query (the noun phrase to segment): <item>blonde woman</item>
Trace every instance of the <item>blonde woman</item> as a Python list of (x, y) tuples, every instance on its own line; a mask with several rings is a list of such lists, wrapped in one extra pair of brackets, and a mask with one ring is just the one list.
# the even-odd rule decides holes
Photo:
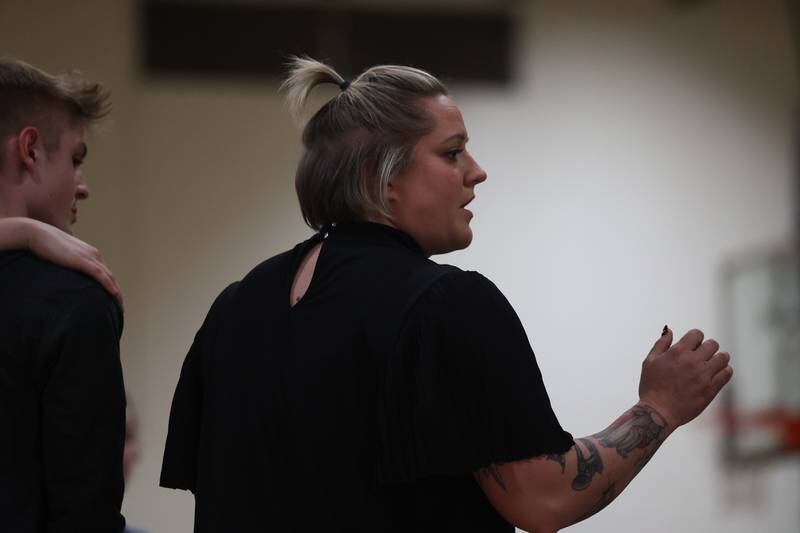
[(297, 169), (296, 188), (304, 221), (317, 233), (308, 240), (262, 263), (219, 295), (187, 355), (173, 401), (161, 480), (162, 486), (192, 490), (195, 497), (195, 531), (460, 532), (513, 532), (515, 527), (542, 533), (557, 531), (595, 513), (618, 495), (672, 431), (701, 412), (731, 376), (727, 355), (695, 329), (672, 346), (672, 332), (666, 327), (643, 363), (639, 402), (601, 433), (576, 440), (561, 427), (551, 407), (536, 360), (519, 319), (497, 287), (480, 274), (433, 262), (429, 257), (468, 247), (472, 239), (470, 204), (487, 175), (467, 149), (469, 136), (460, 111), (442, 83), (426, 72), (403, 66), (376, 66), (348, 82), (329, 66), (310, 59), (295, 59), (285, 89), (290, 106), (299, 112), (311, 90), (325, 83), (341, 89), (307, 122), (302, 135), (304, 150)]

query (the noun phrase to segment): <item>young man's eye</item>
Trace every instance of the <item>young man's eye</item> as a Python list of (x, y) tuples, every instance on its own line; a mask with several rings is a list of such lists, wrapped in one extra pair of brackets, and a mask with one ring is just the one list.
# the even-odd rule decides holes
[(77, 168), (78, 167), (80, 167), (83, 163), (83, 159), (75, 158), (73, 158), (73, 166)]

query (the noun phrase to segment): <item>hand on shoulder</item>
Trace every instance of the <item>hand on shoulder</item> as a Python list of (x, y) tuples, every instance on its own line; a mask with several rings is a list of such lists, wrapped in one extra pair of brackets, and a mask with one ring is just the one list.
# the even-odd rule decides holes
[(52, 262), (84, 273), (94, 278), (122, 305), (123, 301), (121, 292), (111, 271), (105, 263), (101, 254), (96, 248), (53, 226), (33, 219), (20, 217), (0, 218), (0, 250), (25, 249), (42, 258)]

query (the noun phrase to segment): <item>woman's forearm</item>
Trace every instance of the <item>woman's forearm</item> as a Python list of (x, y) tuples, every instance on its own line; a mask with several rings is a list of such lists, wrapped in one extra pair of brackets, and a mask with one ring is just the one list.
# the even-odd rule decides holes
[(674, 429), (657, 410), (641, 401), (622, 415), (606, 429), (596, 434), (575, 440), (575, 445), (566, 453), (546, 456), (546, 460), (559, 463), (564, 481), (561, 487), (558, 509), (558, 529), (566, 527), (589, 517), (603, 509), (621, 493), (652, 457), (666, 438)]
[(33, 226), (34, 220), (21, 217), (6, 217), (0, 219), (0, 250), (30, 249), (30, 244), (33, 233)]
[(517, 462), (492, 465), (476, 472), (478, 480), (495, 508), (510, 522), (521, 529), (537, 533), (552, 533), (592, 516), (614, 500), (646, 464), (674, 428), (650, 405), (640, 402), (627, 411), (607, 428), (599, 433), (575, 440), (573, 446), (566, 453), (545, 455)]
[(34, 219), (19, 217), (0, 217), (0, 251), (24, 249), (48, 261), (82, 272), (94, 278), (112, 295), (122, 304), (122, 295), (113, 275), (105, 263), (100, 253), (96, 248), (53, 226)]
[(695, 329), (688, 332), (673, 346), (673, 332), (665, 326), (661, 335), (643, 362), (639, 388), (640, 401), (599, 434), (577, 439), (567, 452), (506, 463), (495, 463), (477, 471), (476, 476), (487, 497), (498, 512), (518, 528), (539, 533), (552, 533), (593, 515), (614, 500), (647, 463), (667, 437), (678, 427), (691, 421), (703, 411), (731, 378), (730, 355), (726, 352), (719, 352), (719, 344), (711, 338), (704, 341), (704, 332)]

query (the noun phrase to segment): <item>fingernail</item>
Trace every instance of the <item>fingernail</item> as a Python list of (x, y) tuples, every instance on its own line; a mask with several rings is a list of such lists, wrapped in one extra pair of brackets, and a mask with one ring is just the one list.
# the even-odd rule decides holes
[(668, 330), (668, 326), (666, 324), (663, 328), (662, 333), (661, 335), (663, 336), (667, 334)]

